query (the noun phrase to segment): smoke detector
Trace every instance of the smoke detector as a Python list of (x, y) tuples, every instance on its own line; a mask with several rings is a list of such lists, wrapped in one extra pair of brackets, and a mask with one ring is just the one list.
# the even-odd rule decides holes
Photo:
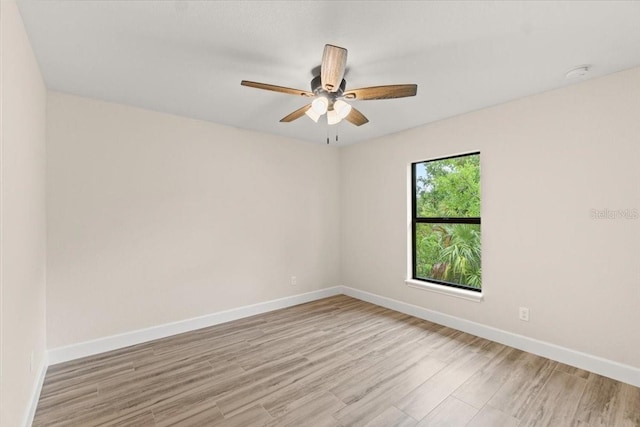
[(591, 65), (583, 65), (576, 67), (566, 72), (565, 76), (567, 79), (571, 79), (578, 78), (582, 77), (589, 73), (590, 69), (591, 69)]

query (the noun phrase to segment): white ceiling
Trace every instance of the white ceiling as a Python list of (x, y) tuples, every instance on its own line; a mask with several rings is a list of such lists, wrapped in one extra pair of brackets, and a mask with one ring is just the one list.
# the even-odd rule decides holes
[(326, 124), (316, 124), (305, 116), (292, 123), (279, 123), (279, 119), (308, 102), (304, 98), (239, 86), (244, 79), (308, 90), (313, 68), (319, 65), (324, 44), (329, 43), (348, 48), (347, 88), (387, 84), (418, 83), (418, 95), (412, 98), (353, 102), (371, 121), (359, 128), (345, 122), (337, 126), (341, 145), (364, 140), (581, 81), (565, 79), (565, 72), (580, 64), (593, 64), (591, 78), (640, 65), (640, 1), (585, 1), (550, 2), (452, 1), (407, 2), (389, 1), (87, 1), (23, 0), (19, 6), (47, 85), (51, 89), (181, 115), (237, 127), (324, 143), (328, 130)]

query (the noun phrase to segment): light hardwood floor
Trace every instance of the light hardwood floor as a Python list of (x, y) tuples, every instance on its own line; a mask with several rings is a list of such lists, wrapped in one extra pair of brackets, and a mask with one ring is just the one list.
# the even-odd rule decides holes
[(52, 426), (389, 426), (581, 426), (640, 426), (640, 389), (572, 367), (426, 321), (343, 296), (338, 296), (50, 367), (47, 372), (34, 423), (35, 427)]

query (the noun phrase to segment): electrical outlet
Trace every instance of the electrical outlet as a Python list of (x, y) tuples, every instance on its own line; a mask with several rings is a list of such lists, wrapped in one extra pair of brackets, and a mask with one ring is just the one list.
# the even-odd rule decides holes
[(520, 307), (519, 310), (519, 319), (522, 321), (528, 322), (529, 320), (529, 308), (525, 307)]
[(291, 276), (291, 284), (292, 286), (296, 286), (297, 284), (297, 277), (295, 276)]

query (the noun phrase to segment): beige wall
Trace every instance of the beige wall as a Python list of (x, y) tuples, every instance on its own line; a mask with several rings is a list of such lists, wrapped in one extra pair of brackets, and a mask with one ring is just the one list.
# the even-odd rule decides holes
[[(339, 150), (322, 144), (317, 145), (129, 107), (57, 93), (48, 93), (48, 259), (47, 320), (49, 349), (117, 334), (328, 287), (339, 285)], [(291, 275), (296, 275), (298, 286), (291, 286)]]
[[(1, 358), (2, 368), (0, 426), (21, 426), (29, 409), (30, 399), (38, 379), (38, 369), (43, 362), (46, 347), (45, 308), (45, 250), (46, 246), (45, 177), (45, 130), (46, 90), (15, 2), (2, 0), (0, 4), (1, 58), (0, 110), (1, 194), (1, 244), (0, 253), (2, 341)], [(31, 353), (34, 357), (33, 372), (31, 368)]]
[[(639, 68), (486, 109), (345, 148), (341, 152), (341, 180), (342, 284), (487, 325), (634, 366), (640, 368), (640, 261), (640, 219), (591, 220), (590, 209), (640, 209), (640, 72)], [(404, 283), (407, 261), (407, 168), (411, 162), (477, 150), (481, 150), (482, 198), (483, 285), (485, 301), (478, 303), (407, 287)], [(530, 323), (520, 322), (518, 318), (518, 306), (530, 307)]]

